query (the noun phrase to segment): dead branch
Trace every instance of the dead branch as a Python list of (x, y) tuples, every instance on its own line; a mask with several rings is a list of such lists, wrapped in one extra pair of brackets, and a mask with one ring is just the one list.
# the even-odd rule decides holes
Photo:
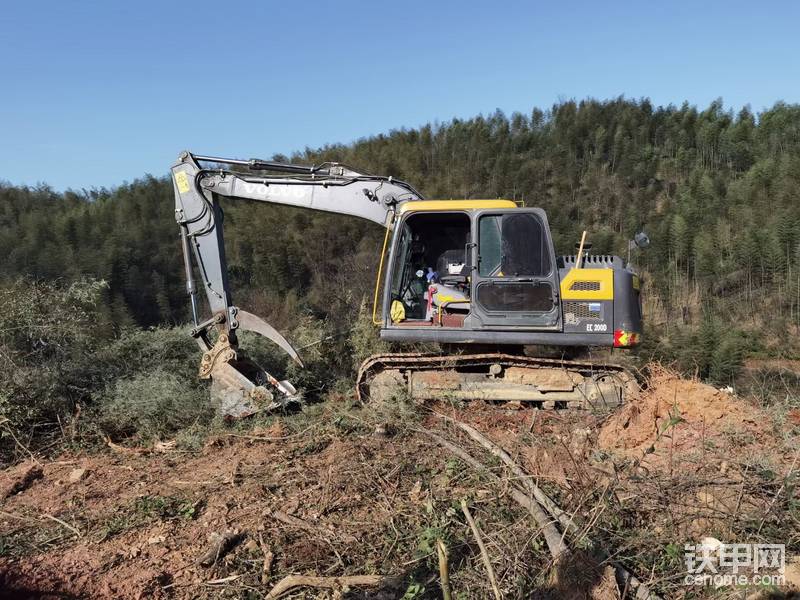
[(115, 443), (108, 436), (104, 436), (107, 446), (111, 449), (121, 454), (138, 456), (151, 453), (151, 449), (139, 448), (128, 448)]
[(451, 600), (452, 597), (449, 578), (449, 573), (448, 552), (444, 543), (441, 539), (437, 539), (437, 549), (440, 577), (440, 584), (443, 596), (443, 600)]
[(202, 583), (205, 585), (220, 585), (224, 584), (229, 583), (238, 579), (242, 576), (238, 574), (233, 575), (222, 578), (207, 581)]
[(83, 537), (79, 530), (71, 525), (60, 519), (52, 515), (48, 514), (43, 514), (42, 517), (49, 519), (61, 525), (75, 534), (78, 538)]
[(259, 545), (264, 557), (261, 579), (262, 583), (266, 583), (271, 575), (273, 560), (274, 562), (274, 553), (272, 552), (264, 541), (262, 533), (259, 531)]
[(791, 480), (793, 474), (800, 455), (800, 449), (798, 449), (794, 457), (793, 461), (787, 474), (784, 478), (782, 483), (766, 510), (757, 530), (758, 534), (763, 527), (770, 512), (780, 496), (786, 487), (787, 482)]
[(276, 510), (269, 513), (271, 517), (285, 524), (305, 530), (314, 530), (316, 529), (305, 521), (297, 517), (295, 517), (279, 510)]
[(241, 539), (239, 532), (235, 530), (228, 530), (221, 534), (217, 533), (211, 534), (210, 538), (211, 546), (197, 561), (202, 567), (211, 567)]
[(284, 436), (262, 436), (246, 434), (230, 433), (225, 433), (220, 437), (231, 437), (256, 441), (272, 442), (286, 440), (301, 436), (314, 427), (312, 424), (311, 426), (307, 427), (301, 431)]
[[(78, 537), (82, 537), (81, 532), (75, 527), (67, 523), (61, 519), (49, 514), (41, 513), (43, 514), (38, 515), (39, 519), (48, 519), (53, 521), (72, 532)], [(11, 518), (29, 523), (34, 523), (38, 520), (32, 517), (21, 516), (4, 511), (0, 511), (0, 516)]]
[(538, 486), (532, 480), (531, 476), (520, 467), (504, 449), (493, 442), (473, 427), (465, 423), (448, 416), (432, 411), (437, 416), (455, 425), (464, 431), (475, 441), (501, 460), (521, 481), (525, 487), (529, 489), (539, 503), (568, 530), (577, 528), (571, 517), (559, 508), (551, 498)]
[(0, 423), (6, 431), (12, 438), (18, 447), (30, 456), (31, 460), (41, 467), (42, 463), (36, 458), (31, 450), (20, 442), (13, 430), (8, 424), (11, 421), (7, 418), (3, 417), (0, 421)]
[(537, 523), (541, 530), (546, 542), (551, 555), (555, 562), (559, 560), (569, 551), (562, 535), (555, 526), (553, 522), (534, 498), (513, 486), (510, 491), (512, 498), (519, 504), (527, 509)]
[(321, 577), (309, 576), (289, 575), (278, 582), (265, 597), (265, 600), (272, 600), (277, 598), (294, 588), (299, 587), (309, 587), (331, 589), (339, 589), (351, 586), (373, 586), (378, 585), (383, 582), (385, 578), (379, 575), (365, 575), (334, 577)]
[(178, 486), (190, 485), (191, 486), (211, 485), (217, 483), (216, 481), (210, 480), (191, 481), (183, 480), (171, 480), (170, 484)]
[[(301, 519), (288, 514), (282, 511), (277, 510), (269, 513), (273, 518), (283, 523), (306, 531), (313, 534), (322, 536), (329, 539), (336, 536), (333, 533), (323, 528), (315, 526)], [(347, 543), (354, 543), (358, 541), (357, 537), (344, 533), (339, 532), (338, 536), (343, 541)]]
[[(530, 513), (542, 532), (552, 557), (556, 559), (566, 552), (567, 548), (561, 534), (536, 500), (515, 486), (511, 486), (510, 492), (513, 499)], [(499, 477), (461, 448), (432, 432), (414, 428), (414, 431), (422, 432), (431, 437), (441, 445), (449, 450), (478, 471), (488, 475), (496, 481), (500, 481)]]
[[(578, 526), (573, 517), (562, 511), (548, 495), (532, 481), (531, 476), (520, 467), (503, 448), (494, 443), (481, 433), (469, 425), (446, 415), (432, 411), (436, 415), (455, 425), (467, 433), (470, 437), (497, 457), (524, 483), (526, 488), (533, 494), (537, 502), (531, 502), (530, 498), (524, 495), (518, 498), (512, 489), (512, 496), (519, 503), (523, 504), (532, 512), (540, 510), (539, 503), (561, 524), (565, 530), (577, 534), (579, 530)], [(596, 548), (594, 552), (597, 558), (610, 563), (615, 569), (617, 573), (617, 579), (627, 587), (635, 591), (635, 596), (638, 600), (657, 599), (657, 595), (653, 594), (645, 584), (619, 563), (611, 559), (609, 553), (600, 548)], [(546, 531), (542, 531), (553, 555), (553, 547), (567, 549), (563, 542), (563, 537), (558, 544), (555, 539), (549, 540)], [(541, 521), (534, 515), (541, 528)], [(442, 442), (448, 442), (439, 437)]]
[(478, 545), (494, 594), (496, 600), (501, 600), (502, 596), (498, 587), (495, 574), (487, 551), (482, 539), (480, 531), (471, 514), (467, 505), (466, 500), (462, 499), (461, 504), (462, 510)]

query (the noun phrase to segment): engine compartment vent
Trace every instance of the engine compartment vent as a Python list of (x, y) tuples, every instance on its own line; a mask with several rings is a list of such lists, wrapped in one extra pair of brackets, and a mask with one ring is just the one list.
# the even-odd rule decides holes
[(580, 320), (586, 319), (601, 320), (602, 318), (602, 312), (601, 307), (596, 303), (567, 301), (562, 304), (566, 316), (572, 315), (573, 319)]
[(575, 281), (571, 284), (570, 289), (572, 291), (599, 291), (601, 288), (601, 282), (588, 280), (584, 280), (582, 281)]
[[(590, 255), (583, 256), (582, 262), (582, 266), (586, 268), (610, 268), (623, 269), (625, 265), (621, 257), (609, 255)], [(577, 255), (565, 255), (557, 257), (557, 264), (559, 268), (571, 268), (576, 266)]]

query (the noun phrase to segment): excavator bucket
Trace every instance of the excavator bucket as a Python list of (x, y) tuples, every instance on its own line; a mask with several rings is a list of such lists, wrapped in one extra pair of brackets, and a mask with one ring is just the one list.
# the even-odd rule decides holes
[[(261, 412), (271, 412), (284, 409), (301, 402), (302, 397), (290, 382), (278, 380), (256, 363), (244, 356), (226, 333), (220, 333), (216, 342), (212, 346), (205, 336), (198, 337), (198, 343), (204, 352), (199, 371), (200, 379), (211, 379), (211, 398), (220, 415), (227, 419), (239, 419)], [(278, 345), (299, 365), (304, 366), (297, 352), (285, 338), (271, 326), (260, 318), (246, 311), (238, 310), (237, 315), (238, 331), (251, 331), (265, 337)]]

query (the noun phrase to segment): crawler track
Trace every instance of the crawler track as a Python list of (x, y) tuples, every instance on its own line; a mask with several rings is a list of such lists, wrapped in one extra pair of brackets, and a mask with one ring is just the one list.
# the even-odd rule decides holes
[(616, 406), (626, 401), (631, 394), (639, 388), (636, 378), (629, 370), (620, 365), (588, 361), (539, 358), (500, 353), (439, 355), (411, 353), (371, 355), (360, 367), (357, 382), (357, 391), (360, 401), (387, 400), (404, 388), (413, 400), (480, 400), (499, 403), (515, 402), (525, 406), (548, 409), (576, 408), (599, 409)]

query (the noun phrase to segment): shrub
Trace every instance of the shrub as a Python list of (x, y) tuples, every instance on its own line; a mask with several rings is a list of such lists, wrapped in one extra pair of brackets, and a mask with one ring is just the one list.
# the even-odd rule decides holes
[(354, 371), (357, 371), (363, 361), (371, 355), (388, 352), (391, 348), (390, 344), (381, 340), (377, 328), (372, 321), (371, 307), (363, 300), (359, 309), (356, 323), (352, 329), (349, 338), (349, 344), (352, 349), (352, 354), (353, 360), (352, 367)]
[(160, 327), (146, 329), (128, 328), (121, 331), (117, 337), (98, 349), (96, 358), (105, 377), (128, 377), (136, 373), (154, 371), (160, 369), (172, 373), (188, 382), (195, 382), (201, 355), (198, 345), (188, 334), (188, 327)]
[(115, 381), (105, 390), (98, 404), (98, 424), (103, 431), (113, 436), (137, 434), (146, 439), (159, 438), (195, 424), (207, 424), (213, 418), (214, 413), (208, 400), (208, 391), (191, 384), (184, 378), (162, 368), (151, 371), (141, 372), (131, 377)]
[(169, 434), (186, 425), (206, 421), (209, 415), (209, 398), (205, 383), (197, 380), (197, 368), (200, 356), (197, 346), (183, 327), (120, 330), (116, 336), (103, 324), (96, 305), (106, 286), (102, 281), (84, 280), (68, 284), (22, 279), (0, 287), (0, 404), (0, 449), (4, 456), (12, 457), (17, 438), (33, 449), (57, 435), (70, 430), (71, 420), (81, 405), (80, 427), (84, 431), (92, 431), (96, 426), (111, 434), (139, 434), (149, 437)]
[[(91, 358), (100, 340), (96, 325), (98, 300), (106, 285), (103, 281), (83, 280), (68, 285), (21, 279), (0, 287), (0, 371), (0, 421), (4, 421), (4, 434), (13, 433), (16, 437), (30, 441), (34, 435), (42, 437), (59, 428), (59, 422), (75, 411), (75, 404), (90, 391), (95, 366)], [(0, 450), (11, 450), (14, 435), (0, 436)]]

